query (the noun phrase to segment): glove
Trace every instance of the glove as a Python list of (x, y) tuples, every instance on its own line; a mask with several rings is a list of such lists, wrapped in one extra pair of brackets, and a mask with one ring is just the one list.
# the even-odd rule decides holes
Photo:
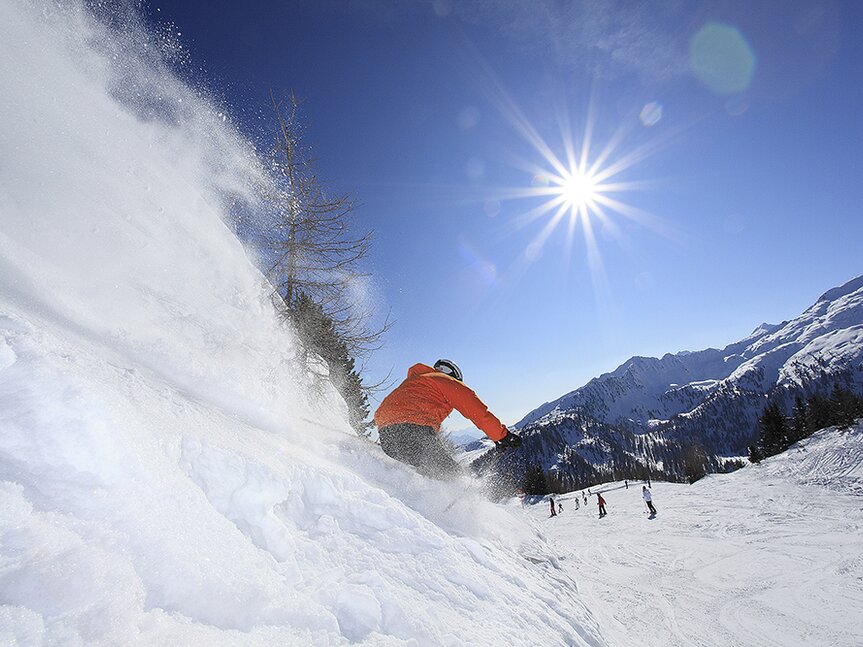
[(522, 438), (519, 436), (508, 432), (502, 439), (496, 442), (497, 448), (500, 449), (514, 449), (519, 447), (522, 443)]

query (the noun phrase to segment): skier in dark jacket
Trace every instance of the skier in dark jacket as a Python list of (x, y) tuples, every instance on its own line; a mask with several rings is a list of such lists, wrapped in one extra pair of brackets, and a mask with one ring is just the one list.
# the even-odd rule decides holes
[(605, 501), (601, 494), (597, 493), (598, 500), (599, 518), (604, 517), (607, 513), (605, 509)]
[(556, 516), (556, 512), (554, 499), (550, 497), (549, 502), (550, 500), (550, 517)]

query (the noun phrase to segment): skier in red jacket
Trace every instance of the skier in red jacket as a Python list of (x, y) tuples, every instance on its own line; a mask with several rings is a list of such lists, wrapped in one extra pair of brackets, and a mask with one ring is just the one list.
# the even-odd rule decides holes
[(414, 466), (425, 475), (440, 479), (449, 479), (459, 475), (461, 469), (441, 442), (439, 436), (441, 423), (455, 409), (471, 421), (501, 448), (518, 447), (522, 438), (509, 432), (470, 388), (463, 384), (461, 371), (455, 363), (441, 358), (432, 367), (417, 363), (409, 369), (407, 378), (383, 400), (374, 415), (383, 451), (397, 460)]

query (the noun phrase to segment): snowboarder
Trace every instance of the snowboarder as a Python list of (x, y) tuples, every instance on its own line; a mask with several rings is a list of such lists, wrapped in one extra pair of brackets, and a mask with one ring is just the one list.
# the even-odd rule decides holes
[(438, 437), (441, 423), (455, 409), (470, 420), (502, 449), (515, 448), (521, 445), (521, 437), (510, 432), (463, 381), (462, 372), (454, 362), (441, 358), (432, 367), (419, 363), (410, 368), (406, 379), (384, 398), (374, 415), (382, 450), (392, 458), (414, 466), (421, 474), (442, 480), (451, 480), (463, 472)]
[(607, 513), (605, 509), (605, 501), (601, 494), (597, 493), (598, 500), (599, 518), (605, 517)]
[(652, 515), (656, 515), (657, 513), (655, 508), (652, 502), (652, 496), (651, 491), (646, 487), (648, 486), (643, 486), (643, 490), (642, 494), (645, 502), (649, 510)]
[(558, 513), (562, 513), (563, 508), (562, 503), (558, 502)]
[(582, 494), (583, 496), (584, 504), (586, 507), (587, 503), (587, 494), (583, 492)]
[(576, 495), (575, 502), (575, 509), (578, 510), (580, 506), (578, 497)]
[(552, 517), (556, 516), (555, 503), (553, 498), (549, 498), (550, 504), (550, 517)]
[(625, 480), (625, 489), (628, 489), (628, 480)]

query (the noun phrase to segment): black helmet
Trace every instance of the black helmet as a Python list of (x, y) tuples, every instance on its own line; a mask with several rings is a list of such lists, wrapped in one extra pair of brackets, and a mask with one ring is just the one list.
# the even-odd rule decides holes
[(463, 376), (461, 371), (455, 363), (447, 359), (438, 359), (434, 365), (434, 369), (452, 377), (460, 381), (463, 381)]

